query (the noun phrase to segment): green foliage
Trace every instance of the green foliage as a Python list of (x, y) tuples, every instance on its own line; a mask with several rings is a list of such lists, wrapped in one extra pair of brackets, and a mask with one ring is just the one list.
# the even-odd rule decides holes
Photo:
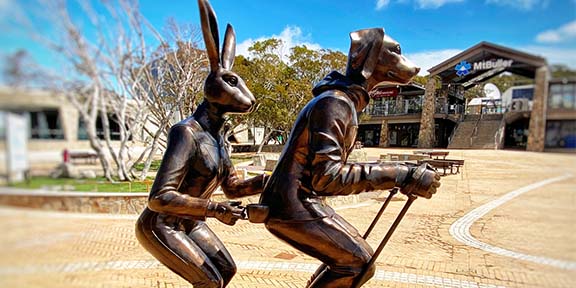
[(312, 50), (305, 46), (297, 46), (292, 48), (289, 54), (284, 57), (282, 53), (284, 43), (279, 39), (272, 38), (254, 43), (249, 49), (252, 54), (251, 58), (237, 56), (235, 63), (235, 71), (245, 80), (258, 102), (258, 106), (255, 112), (242, 116), (243, 121), (253, 125), (268, 128), (286, 136), (289, 132), (299, 112), (312, 97), (311, 91), (314, 85), (332, 70), (344, 71), (346, 65), (347, 57), (341, 52), (329, 50)]
[(412, 82), (416, 83), (424, 87), (428, 81), (429, 77), (429, 75), (424, 76), (416, 75), (412, 80)]
[(561, 64), (550, 65), (551, 75), (552, 73), (552, 78), (572, 78), (576, 77), (576, 70), (571, 70), (568, 66)]
[(525, 85), (534, 83), (534, 80), (529, 78), (518, 75), (512, 74), (500, 74), (502, 75), (491, 78), (488, 82), (495, 84), (497, 86), (501, 93), (503, 93), (510, 88), (514, 86)]

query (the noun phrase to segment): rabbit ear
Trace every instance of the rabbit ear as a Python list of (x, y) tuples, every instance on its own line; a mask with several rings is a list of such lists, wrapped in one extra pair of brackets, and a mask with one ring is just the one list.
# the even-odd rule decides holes
[(219, 37), (217, 21), (216, 16), (212, 8), (207, 0), (198, 0), (202, 29), (203, 36), (208, 56), (210, 63), (211, 71), (216, 71), (220, 67), (219, 46)]
[(228, 23), (225, 35), (223, 47), (222, 52), (222, 67), (226, 69), (231, 69), (234, 63), (235, 56), (236, 50), (236, 38), (234, 30), (232, 26)]

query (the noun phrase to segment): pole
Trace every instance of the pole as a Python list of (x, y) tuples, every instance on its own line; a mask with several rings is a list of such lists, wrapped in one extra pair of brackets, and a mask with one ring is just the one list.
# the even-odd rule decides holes
[[(396, 188), (393, 188), (389, 190), (389, 194), (385, 201), (381, 207), (373, 220), (363, 236), (363, 239), (367, 239), (367, 238), (373, 229), (376, 225), (383, 213), (393, 197), (398, 191), (400, 189)], [(315, 279), (327, 268), (326, 264), (322, 263), (317, 269), (315, 273), (312, 276), (308, 283), (308, 285), (314, 282)]]
[(368, 239), (367, 238), (379, 220), (384, 211), (393, 197), (398, 191), (398, 188), (392, 188), (389, 192), (389, 196), (388, 196), (380, 209), (368, 228), (363, 236), (364, 239)]
[(351, 287), (357, 288), (361, 287), (361, 285), (366, 281), (362, 281), (371, 266), (375, 265), (376, 260), (391, 237), (397, 227), (407, 212), (411, 205), (417, 197), (409, 193), (408, 199), (401, 211), (393, 223), (383, 239), (374, 253), (371, 259), (357, 279), (356, 283)]

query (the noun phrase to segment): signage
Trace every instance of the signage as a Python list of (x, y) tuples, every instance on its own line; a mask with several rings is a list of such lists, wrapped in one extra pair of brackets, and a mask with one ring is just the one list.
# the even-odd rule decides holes
[(387, 97), (395, 97), (398, 95), (399, 91), (400, 90), (396, 87), (388, 87), (386, 88), (382, 88), (378, 89), (371, 93), (371, 97), (374, 99), (382, 98)]
[(471, 64), (466, 61), (461, 61), (460, 63), (455, 66), (456, 74), (461, 77), (466, 75), (469, 74), (472, 67)]
[(496, 60), (492, 60), (477, 62), (475, 62), (473, 66), (474, 70), (485, 70), (497, 68), (504, 68), (511, 67), (513, 62), (513, 60), (498, 59)]
[(27, 145), (28, 135), (28, 122), (26, 117), (17, 113), (5, 112), (6, 120), (6, 132), (7, 164), (9, 180), (11, 182), (23, 180), (25, 171), (29, 169)]
[(507, 68), (512, 66), (513, 60), (501, 59), (493, 59), (491, 60), (485, 60), (477, 62), (472, 63), (472, 64), (464, 60), (457, 64), (454, 69), (456, 72), (457, 76), (461, 77), (468, 75), (471, 71), (486, 70), (498, 68)]

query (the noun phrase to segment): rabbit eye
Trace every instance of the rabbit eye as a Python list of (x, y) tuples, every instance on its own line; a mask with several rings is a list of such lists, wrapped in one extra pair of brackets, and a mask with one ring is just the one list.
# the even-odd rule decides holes
[(238, 82), (238, 78), (234, 76), (227, 75), (222, 77), (225, 82), (229, 84), (229, 85), (233, 87), (237, 86)]

